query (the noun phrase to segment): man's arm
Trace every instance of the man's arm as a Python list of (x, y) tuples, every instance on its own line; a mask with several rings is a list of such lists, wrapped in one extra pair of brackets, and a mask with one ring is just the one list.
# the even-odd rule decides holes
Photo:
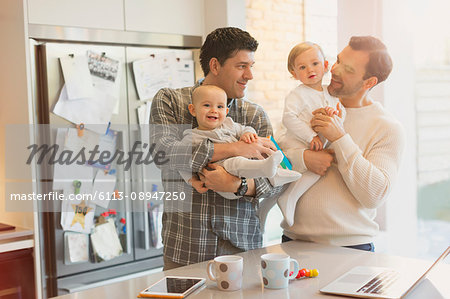
[(331, 145), (336, 153), (336, 159), (338, 163), (338, 168), (347, 186), (357, 200), (366, 208), (376, 208), (381, 205), (384, 199), (390, 191), (397, 175), (403, 149), (404, 145), (404, 135), (399, 124), (386, 130), (380, 140), (378, 140), (371, 150), (364, 156), (361, 151), (348, 134), (345, 135)]
[(214, 150), (213, 154), (211, 158), (211, 162), (222, 160), (230, 157), (241, 156), (248, 158), (252, 158), (263, 159), (266, 157), (271, 155), (276, 149), (272, 142), (266, 138), (259, 138), (255, 142), (249, 143), (242, 141), (231, 143), (222, 144), (216, 143), (214, 145)]
[(321, 114), (314, 117), (311, 123), (316, 131), (323, 134), (325, 138), (331, 141), (331, 147), (335, 152), (338, 168), (347, 186), (355, 198), (359, 201), (361, 205), (367, 208), (376, 208), (381, 205), (384, 199), (389, 192), (396, 178), (404, 146), (404, 133), (401, 125), (393, 121), (380, 123), (380, 127), (372, 133), (374, 143), (367, 153), (363, 154), (360, 148), (344, 130), (342, 124), (336, 116), (331, 117)]
[[(208, 164), (208, 167), (203, 169), (199, 174), (200, 178), (204, 184), (206, 188), (213, 190), (217, 192), (229, 192), (236, 193), (241, 183), (241, 179), (228, 173), (222, 166), (215, 164)], [(255, 183), (253, 179), (248, 179), (247, 181), (248, 189), (245, 196), (254, 196), (256, 193)]]

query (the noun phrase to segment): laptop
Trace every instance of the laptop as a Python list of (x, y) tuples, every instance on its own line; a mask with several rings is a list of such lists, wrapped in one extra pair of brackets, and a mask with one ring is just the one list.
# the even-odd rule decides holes
[(323, 293), (363, 298), (382, 298), (395, 299), (402, 298), (414, 289), (419, 283), (423, 281), (428, 273), (441, 261), (450, 253), (450, 245), (437, 260), (417, 279), (417, 274), (412, 271), (400, 272), (394, 269), (377, 267), (371, 267), (359, 266), (354, 268), (329, 284), (319, 291)]

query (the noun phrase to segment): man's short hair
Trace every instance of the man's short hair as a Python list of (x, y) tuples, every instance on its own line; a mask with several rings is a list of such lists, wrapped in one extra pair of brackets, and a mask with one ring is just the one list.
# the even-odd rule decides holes
[(369, 60), (366, 66), (366, 72), (363, 79), (367, 79), (373, 76), (375, 76), (378, 80), (377, 84), (382, 82), (386, 80), (391, 72), (392, 71), (393, 63), (391, 58), (387, 51), (386, 46), (378, 39), (372, 36), (353, 36), (350, 40), (349, 45), (353, 50), (360, 51), (365, 51), (369, 53)]
[(207, 37), (200, 51), (200, 63), (205, 76), (210, 72), (209, 64), (210, 60), (215, 57), (221, 65), (229, 58), (235, 55), (240, 50), (247, 50), (255, 52), (258, 46), (258, 42), (247, 32), (235, 27), (227, 27), (223, 28), (219, 28), (210, 33)]

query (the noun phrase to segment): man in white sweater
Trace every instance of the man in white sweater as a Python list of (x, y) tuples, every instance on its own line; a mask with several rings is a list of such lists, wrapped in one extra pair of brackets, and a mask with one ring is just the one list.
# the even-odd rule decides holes
[(331, 70), (332, 78), (328, 90), (331, 95), (339, 98), (346, 111), (346, 117), (344, 122), (337, 116), (329, 117), (322, 108), (315, 111), (311, 124), (314, 130), (322, 135), (331, 142), (330, 151), (318, 152), (307, 150), (300, 152), (298, 161), (293, 161), (300, 172), (307, 169), (322, 176), (316, 184), (303, 194), (296, 207), (294, 224), (291, 228), (283, 221), (282, 226), (284, 230), (283, 241), (294, 239), (374, 251), (372, 240), (379, 230), (378, 224), (374, 221), (376, 210), (383, 202), (393, 186), (398, 170), (404, 145), (404, 134), (401, 124), (368, 95), (371, 88), (385, 80), (392, 70), (392, 61), (384, 44), (379, 39), (369, 36), (351, 38), (349, 45), (342, 50)]

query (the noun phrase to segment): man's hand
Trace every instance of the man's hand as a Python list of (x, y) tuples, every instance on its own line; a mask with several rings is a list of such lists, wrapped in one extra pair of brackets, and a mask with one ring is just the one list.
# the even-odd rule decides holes
[(208, 164), (207, 167), (203, 168), (199, 175), (200, 179), (206, 188), (216, 191), (225, 192), (232, 192), (232, 193), (236, 192), (239, 187), (241, 183), (241, 179), (230, 174), (221, 166), (216, 164)]
[(255, 142), (258, 138), (257, 134), (248, 132), (241, 135), (243, 136), (240, 137), (240, 141), (243, 141), (247, 143), (251, 143)]
[(319, 136), (314, 136), (312, 140), (310, 146), (310, 150), (319, 151), (323, 149), (323, 145), (322, 141), (321, 141)]
[(327, 150), (317, 151), (305, 150), (303, 154), (304, 161), (307, 168), (311, 171), (321, 176), (325, 175), (327, 170), (331, 165), (334, 159), (333, 151), (329, 149)]
[(343, 122), (341, 117), (342, 115), (342, 111), (339, 104), (337, 106), (338, 115), (334, 115), (330, 116), (328, 115), (329, 111), (324, 108), (320, 108), (314, 111), (313, 112), (313, 117), (311, 123), (312, 128), (315, 132), (320, 133), (327, 139), (331, 142), (333, 142), (338, 139), (345, 135), (346, 133), (343, 127)]
[(236, 142), (233, 144), (235, 147), (235, 156), (242, 156), (247, 158), (251, 158), (264, 159), (273, 154), (277, 150), (275, 146), (270, 139), (263, 137), (259, 137), (255, 142), (249, 144), (242, 141)]
[(200, 193), (204, 193), (208, 191), (208, 188), (205, 187), (203, 182), (195, 175), (189, 181), (189, 182), (194, 189), (198, 192)]

